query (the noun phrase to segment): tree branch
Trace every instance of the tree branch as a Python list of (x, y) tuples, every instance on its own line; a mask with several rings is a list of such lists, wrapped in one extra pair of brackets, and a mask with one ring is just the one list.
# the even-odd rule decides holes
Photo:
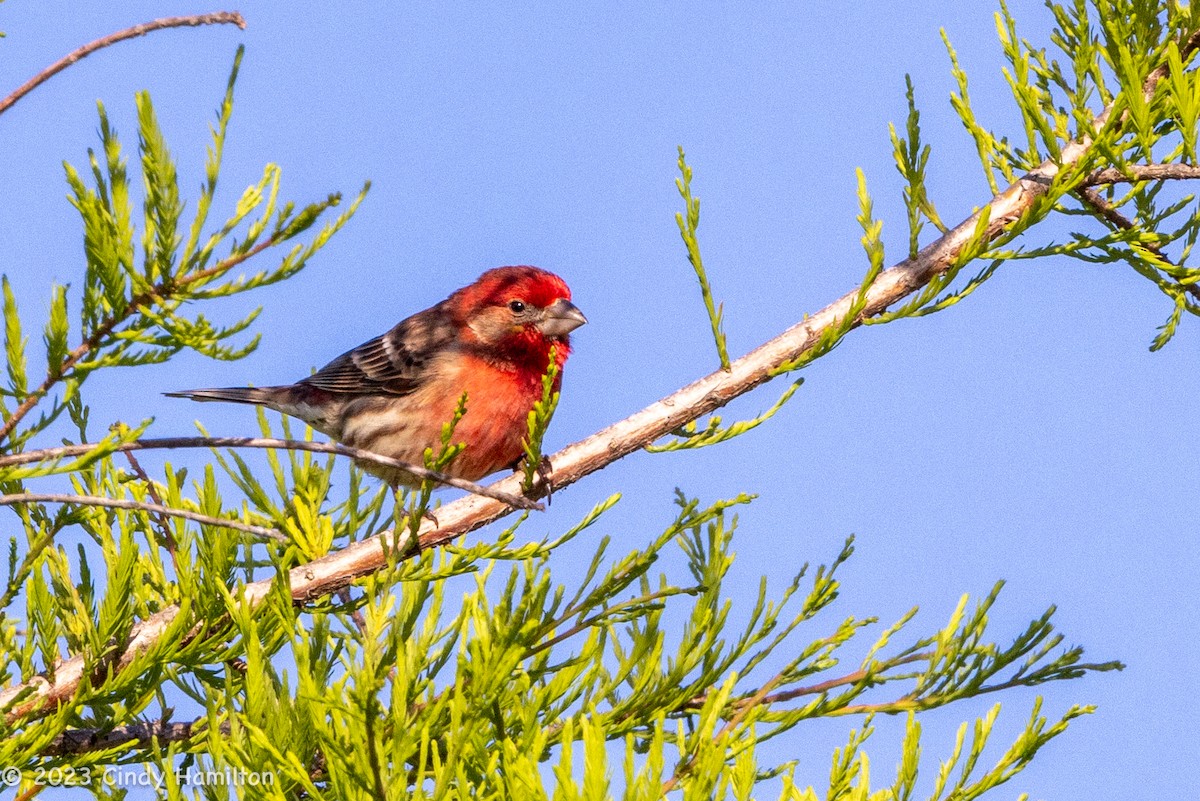
[(539, 511), (544, 509), (543, 505), (518, 494), (500, 491), (437, 471), (364, 450), (332, 442), (315, 442), (266, 438), (228, 437), (173, 437), (169, 438), (147, 438), (121, 444), (107, 451), (99, 444), (83, 444), (27, 451), (0, 457), (0, 468), (17, 465), (87, 455), (97, 451), (104, 453), (127, 453), (140, 450), (196, 448), (246, 448), (295, 450), (346, 456), (360, 461), (403, 470), (419, 478), (429, 480), (498, 501), (517, 509)]
[(246, 21), (239, 12), (216, 12), (204, 14), (163, 18), (140, 24), (105, 36), (81, 47), (44, 69), (0, 102), (0, 114), (4, 113), (19, 100), (53, 76), (96, 51), (125, 40), (142, 36), (154, 31), (168, 28), (217, 24), (234, 24), (243, 31), (246, 27)]
[(1176, 163), (1167, 163), (1163, 164), (1129, 165), (1119, 168), (1108, 168), (1095, 171), (1085, 178), (1081, 185), (1085, 187), (1113, 184), (1168, 180), (1191, 180), (1200, 179), (1200, 167)]
[[(177, 544), (171, 532), (166, 515), (161, 513), (155, 513), (153, 516), (155, 525), (162, 539), (162, 543), (168, 552), (178, 572), (178, 565), (176, 558)], [(145, 486), (147, 494), (153, 504), (164, 505), (155, 485), (132, 452), (128, 451), (124, 453), (131, 467)]]
[(0, 443), (11, 434), (19, 423), (41, 400), (55, 386), (66, 377), (72, 369), (100, 346), (123, 323), (137, 312), (139, 308), (155, 300), (160, 302), (174, 294), (178, 289), (225, 272), (263, 251), (285, 240), (282, 231), (277, 231), (269, 237), (248, 250), (219, 261), (213, 266), (197, 272), (177, 277), (167, 277), (151, 288), (133, 297), (120, 312), (115, 312), (101, 322), (78, 346), (68, 353), (60, 364), (50, 366), (42, 383), (21, 402), (0, 428)]
[[(831, 716), (863, 715), (870, 714), (895, 714), (912, 711), (919, 711), (939, 707), (956, 700), (956, 696), (934, 695), (916, 697), (910, 694), (895, 701), (870, 704), (851, 705), (827, 712)], [(1034, 686), (1035, 683), (1022, 676), (1018, 676), (993, 685), (983, 685), (971, 689), (972, 697), (993, 693), (1024, 686)], [(1111, 669), (1112, 663), (1079, 663), (1072, 666), (1072, 670), (1086, 671)]]
[[(812, 685), (797, 687), (767, 695), (761, 698), (754, 694), (731, 700), (730, 705), (739, 709), (749, 704), (770, 705), (788, 701), (804, 696), (822, 694), (843, 686), (852, 685), (863, 681), (873, 675), (879, 675), (882, 671), (916, 662), (927, 661), (935, 655), (933, 651), (925, 651), (886, 661), (884, 665), (871, 668), (862, 668), (853, 672)], [(702, 708), (708, 699), (708, 694), (701, 694), (689, 700), (681, 710), (686, 711), (694, 711)]]
[[(163, 744), (186, 741), (203, 732), (207, 723), (207, 718), (200, 718), (191, 722), (179, 722), (157, 721), (132, 724), (108, 730), (98, 729), (68, 729), (57, 735), (41, 753), (46, 756), (59, 756), (84, 753), (124, 746), (143, 748), (149, 747), (155, 743)], [(230, 728), (228, 722), (220, 724), (222, 732), (227, 733)]]
[[(840, 326), (853, 309), (859, 309), (852, 326), (903, 299), (948, 269), (966, 245), (976, 242), (976, 230), (986, 213), (982, 234), (986, 243), (996, 239), (1045, 195), (1055, 176), (1079, 163), (1093, 148), (1090, 136), (1065, 144), (1056, 160), (1043, 163), (990, 200), (984, 207), (911, 257), (880, 273), (868, 288), (858, 286), (839, 299), (719, 371), (698, 380), (608, 428), (567, 447), (551, 457), (554, 488), (559, 491), (765, 383), (786, 370), (785, 366), (818, 345), (822, 334)], [(330, 595), (360, 577), (381, 570), (396, 551), (396, 532), (387, 531), (291, 570), (286, 583), (295, 601)], [(45, 712), (74, 695), (89, 665), (81, 655), (63, 661), (42, 675), (0, 693), (0, 707), (8, 724)], [(511, 507), (474, 494), (438, 509), (439, 526), (426, 519), (418, 531), (420, 549), (435, 547), (511, 513)], [(171, 605), (134, 626), (122, 651), (114, 658), (113, 671), (122, 669), (155, 645), (182, 610)], [(273, 590), (272, 578), (245, 585), (242, 602), (255, 607)], [(519, 492), (522, 476), (513, 476), (491, 484), (492, 490)], [(1143, 86), (1150, 95), (1167, 70), (1165, 64), (1151, 72)], [(1200, 45), (1200, 31), (1180, 46), (1186, 62)], [(1107, 124), (1113, 107), (1107, 107), (1096, 119), (1097, 129)]]
[[(1098, 192), (1089, 186), (1081, 186), (1077, 191), (1077, 195), (1094, 213), (1117, 229), (1124, 230), (1131, 230), (1135, 228), (1135, 224), (1110, 203)], [(1179, 284), (1183, 289), (1199, 302), (1200, 300), (1200, 288), (1194, 284)], [(1157, 244), (1149, 243), (1144, 246), (1168, 263), (1171, 263)], [(1196, 177), (1200, 177), (1200, 169), (1194, 168), (1187, 168), (1197, 171)], [(1105, 170), (1100, 173), (1112, 172)]]
[[(774, 676), (769, 680), (742, 704), (737, 707), (737, 711), (729, 718), (721, 729), (713, 736), (713, 740), (718, 742), (731, 733), (755, 707), (763, 704), (771, 690), (784, 680), (785, 676), (782, 672)], [(661, 787), (660, 794), (664, 797), (678, 786), (679, 782), (692, 770), (695, 762), (695, 754), (690, 754), (678, 762), (671, 776)]]
[(143, 511), (153, 515), (164, 515), (183, 518), (202, 524), (225, 527), (284, 542), (290, 542), (289, 538), (278, 530), (169, 507), (154, 503), (145, 503), (127, 499), (116, 499), (104, 497), (66, 494), (20, 493), (0, 496), (0, 506), (10, 506), (31, 503), (58, 503)]

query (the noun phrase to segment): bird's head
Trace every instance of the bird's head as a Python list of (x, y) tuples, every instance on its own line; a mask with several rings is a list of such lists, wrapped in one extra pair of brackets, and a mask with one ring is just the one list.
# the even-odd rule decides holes
[(481, 275), (474, 283), (455, 292), (447, 301), (452, 315), (462, 328), (465, 339), (496, 357), (507, 360), (537, 363), (539, 372), (545, 368), (550, 348), (555, 347), (560, 367), (569, 352), (569, 333), (587, 322), (585, 315), (570, 301), (571, 293), (565, 282), (555, 274), (532, 266), (511, 266), (492, 269)]

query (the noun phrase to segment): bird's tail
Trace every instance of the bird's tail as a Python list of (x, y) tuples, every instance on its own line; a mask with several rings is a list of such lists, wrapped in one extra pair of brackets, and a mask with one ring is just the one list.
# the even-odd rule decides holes
[(328, 397), (314, 396), (313, 390), (302, 383), (291, 385), (260, 387), (236, 387), (195, 389), (163, 393), (169, 397), (183, 398), (204, 402), (231, 402), (265, 407), (299, 419), (321, 432), (335, 436), (337, 430), (331, 421), (329, 406), (320, 402)]
[(202, 402), (209, 402), (214, 401), (273, 406), (277, 404), (286, 390), (291, 387), (231, 387), (227, 388), (211, 388), (187, 390), (163, 393), (168, 397), (184, 398)]

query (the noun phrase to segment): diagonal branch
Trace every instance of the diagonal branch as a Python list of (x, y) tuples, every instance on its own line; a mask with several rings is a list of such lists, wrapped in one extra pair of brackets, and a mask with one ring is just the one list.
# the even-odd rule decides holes
[[(860, 291), (857, 287), (842, 298), (732, 363), (729, 368), (709, 375), (621, 421), (551, 456), (554, 486), (558, 491), (772, 379), (777, 367), (799, 357), (818, 343), (822, 333), (842, 324), (843, 319), (858, 300)], [(330, 594), (385, 566), (390, 554), (399, 552), (392, 532), (386, 532), (291, 570), (288, 581), (294, 600), (305, 600)], [(875, 314), (912, 293), (948, 267), (957, 253), (972, 239), (979, 213), (975, 214), (913, 257), (880, 274), (866, 293), (865, 314)], [(0, 692), (0, 705), (9, 723), (44, 711), (70, 698), (88, 669), (84, 657), (76, 656), (61, 662), (47, 675)], [(509, 514), (511, 507), (489, 499), (471, 495), (438, 510), (439, 526), (425, 520), (418, 540), (422, 549), (436, 546)], [(1048, 163), (1004, 191), (989, 204), (989, 239), (996, 236), (1043, 195), (1058, 166)], [(182, 612), (178, 606), (167, 607), (134, 626), (118, 660), (118, 670), (152, 647)], [(246, 585), (241, 596), (245, 603), (256, 606), (270, 591), (275, 581), (268, 579)], [(519, 493), (521, 477), (511, 477), (492, 484), (491, 489)], [(1088, 149), (1082, 143), (1068, 147), (1063, 154), (1077, 161)]]
[[(160, 536), (163, 546), (168, 552), (178, 572), (178, 564), (176, 560), (177, 543), (171, 533), (166, 514), (154, 512), (153, 521)], [(132, 452), (128, 451), (125, 455), (132, 469), (145, 486), (147, 494), (151, 502), (160, 506), (164, 505), (155, 485)]]
[[(186, 742), (203, 733), (209, 722), (206, 717), (189, 722), (152, 721), (136, 723), (109, 729), (67, 729), (58, 734), (40, 753), (44, 756), (59, 756), (89, 753), (123, 746), (127, 748), (150, 748), (173, 742)], [(867, 682), (879, 674), (873, 668), (863, 668), (816, 684), (772, 692), (783, 678), (778, 674), (752, 693), (728, 701), (727, 708), (722, 714), (726, 722), (713, 739), (728, 735), (755, 708), (772, 706), (806, 696), (826, 694), (835, 689)], [(922, 698), (910, 693), (888, 701), (847, 705), (826, 710), (826, 714), (833, 716), (863, 715), (880, 713), (893, 714), (919, 709), (937, 708), (957, 699), (953, 696), (937, 695)], [(1018, 675), (1002, 682), (978, 687), (977, 694), (993, 693), (1031, 684), (1026, 678)], [(932, 650), (910, 654), (889, 660), (888, 668), (930, 660), (935, 654)], [(687, 701), (677, 710), (677, 714), (692, 715), (699, 711), (708, 700), (708, 694), (701, 694)], [(664, 794), (675, 787), (691, 768), (691, 761), (686, 759), (678, 764), (672, 777), (662, 789)], [(1113, 663), (1075, 664), (1077, 670), (1110, 670)], [(556, 736), (563, 728), (559, 720), (547, 729)], [(456, 689), (452, 684), (437, 695), (439, 699)], [(228, 733), (231, 725), (226, 721), (219, 724), (221, 732)], [(424, 707), (422, 702), (414, 702), (413, 707)], [(540, 647), (529, 651), (536, 654)]]
[[(736, 728), (754, 708), (763, 704), (768, 695), (786, 676), (780, 672), (770, 679), (749, 698), (745, 700), (712, 739), (719, 742), (733, 732)], [(671, 777), (663, 784), (659, 793), (664, 797), (679, 785), (680, 781), (684, 779), (693, 769), (695, 761), (695, 754), (690, 754), (678, 762)]]
[[(1044, 162), (997, 195), (974, 214), (909, 258), (880, 273), (868, 287), (856, 286), (852, 291), (730, 364), (729, 368), (712, 373), (597, 433), (552, 455), (554, 489), (560, 490), (764, 384), (787, 369), (787, 365), (818, 346), (824, 333), (840, 328), (853, 312), (852, 326), (887, 309), (950, 268), (966, 246), (980, 242), (977, 231), (987, 215), (981, 232), (984, 243), (994, 241), (1044, 197), (1057, 175), (1078, 165), (1092, 151), (1093, 140), (1087, 136), (1064, 145), (1057, 160)], [(386, 566), (391, 554), (408, 552), (397, 544), (397, 532), (385, 532), (291, 570), (286, 581), (294, 601), (326, 596)], [(9, 723), (46, 712), (73, 696), (90, 666), (81, 655), (63, 661), (43, 675), (0, 692), (0, 707)], [(438, 509), (440, 525), (426, 519), (418, 531), (420, 549), (435, 547), (511, 513), (512, 507), (474, 494)], [(123, 669), (141, 654), (154, 647), (182, 611), (178, 606), (169, 606), (134, 626), (122, 650), (113, 657), (113, 670)], [(267, 579), (245, 585), (240, 600), (253, 607), (273, 591), (275, 580)], [(493, 490), (519, 493), (522, 476), (513, 476), (491, 484)], [(1150, 95), (1168, 70), (1165, 65), (1152, 71), (1144, 83), (1144, 91)], [(1200, 45), (1200, 30), (1183, 42), (1180, 55), (1187, 61)], [(1112, 113), (1111, 105), (1096, 118), (1097, 130), (1107, 124)]]
[[(739, 710), (748, 705), (773, 705), (809, 695), (820, 695), (843, 686), (857, 684), (880, 674), (879, 666), (868, 666), (844, 675), (812, 685), (796, 687), (759, 697), (757, 693), (730, 700), (730, 706)], [(886, 669), (903, 666), (917, 662), (927, 661), (935, 655), (933, 651), (925, 651), (911, 654), (886, 661)], [(701, 709), (708, 700), (708, 693), (703, 693), (689, 700), (683, 707), (683, 711), (693, 711)]]
[(206, 269), (179, 277), (169, 277), (143, 292), (132, 297), (123, 309), (108, 316), (77, 346), (66, 355), (59, 365), (51, 365), (43, 382), (27, 396), (0, 427), (0, 443), (12, 433), (20, 422), (55, 386), (68, 377), (76, 366), (108, 340), (111, 335), (143, 306), (156, 299), (160, 300), (173, 294), (176, 290), (227, 271), (285, 239), (283, 231), (276, 231), (272, 236), (245, 251), (231, 256)]
[[(1110, 224), (1116, 229), (1128, 231), (1136, 227), (1134, 222), (1124, 215), (1103, 197), (1100, 193), (1090, 186), (1081, 186), (1077, 191), (1077, 195), (1096, 215)], [(1180, 284), (1185, 291), (1200, 302), (1200, 287), (1194, 284)], [(1144, 246), (1169, 264), (1169, 260), (1157, 244), (1148, 243)], [(1195, 176), (1200, 178), (1200, 169)], [(1109, 169), (1097, 174), (1110, 172)], [(1197, 168), (1187, 168), (1193, 170)]]
[[(946, 696), (935, 695), (919, 696), (911, 693), (895, 701), (850, 705), (828, 712), (832, 716), (844, 716), (874, 714), (894, 714), (940, 707), (948, 702)], [(1023, 687), (1034, 686), (1035, 682), (1019, 675), (1004, 681), (971, 688), (972, 697)], [(1117, 663), (1077, 663), (1072, 666), (1072, 670), (1086, 671), (1093, 670), (1111, 670)], [(952, 695), (949, 700), (954, 700)]]
[(147, 503), (126, 499), (117, 499), (100, 496), (90, 496), (67, 494), (19, 493), (17, 494), (0, 495), (0, 506), (11, 506), (29, 503), (56, 503), (144, 511), (152, 515), (163, 515), (184, 518), (198, 523), (229, 528), (287, 543), (291, 540), (276, 529), (244, 523), (237, 521), (169, 507), (156, 503)]
[(122, 41), (142, 36), (154, 31), (168, 28), (217, 24), (234, 24), (243, 31), (246, 27), (246, 21), (239, 12), (216, 12), (204, 14), (163, 18), (140, 24), (105, 36), (81, 47), (44, 69), (0, 102), (0, 114), (4, 113), (19, 100), (55, 75), (94, 52)]

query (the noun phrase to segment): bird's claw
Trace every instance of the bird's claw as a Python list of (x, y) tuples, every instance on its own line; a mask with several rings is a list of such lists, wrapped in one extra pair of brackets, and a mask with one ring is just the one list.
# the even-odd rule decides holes
[[(419, 526), (411, 530), (412, 543), (410, 555), (418, 559), (422, 554), (422, 548), (419, 533)], [(430, 521), (433, 525), (435, 529), (440, 527), (440, 523), (432, 510), (427, 508), (422, 510), (421, 515), (421, 519)]]
[(545, 487), (546, 495), (546, 503), (548, 507), (552, 503), (553, 487), (552, 478), (553, 468), (549, 458), (543, 455), (538, 465), (536, 472), (539, 483)]

